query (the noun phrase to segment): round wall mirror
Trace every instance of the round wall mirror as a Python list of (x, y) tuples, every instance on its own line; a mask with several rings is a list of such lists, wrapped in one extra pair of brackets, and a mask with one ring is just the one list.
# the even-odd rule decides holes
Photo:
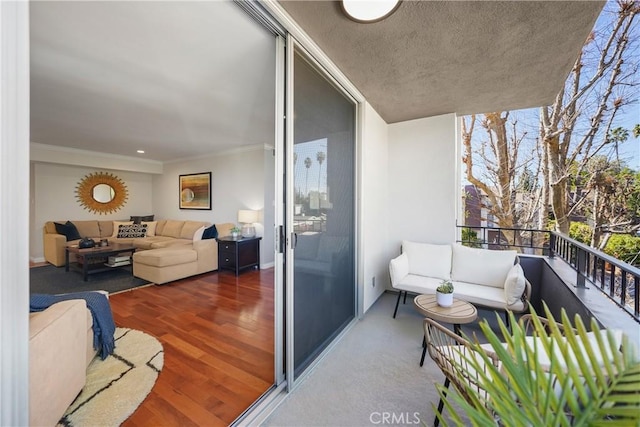
[(115, 196), (115, 191), (112, 187), (107, 184), (98, 184), (93, 188), (92, 192), (92, 196), (95, 201), (102, 203), (107, 203), (113, 200)]
[(76, 197), (81, 205), (87, 210), (101, 214), (106, 214), (114, 212), (120, 209), (126, 202), (128, 195), (128, 191), (124, 183), (116, 176), (109, 173), (101, 172), (97, 172), (86, 176), (78, 183), (76, 190)]

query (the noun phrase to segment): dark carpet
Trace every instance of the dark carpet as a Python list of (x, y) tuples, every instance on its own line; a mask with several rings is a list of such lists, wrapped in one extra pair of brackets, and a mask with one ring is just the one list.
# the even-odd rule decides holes
[(30, 268), (30, 293), (57, 294), (64, 293), (103, 290), (113, 293), (127, 290), (145, 285), (150, 282), (132, 276), (131, 267), (118, 268), (90, 275), (88, 281), (84, 283), (81, 271), (72, 269), (66, 273), (64, 267), (56, 267), (52, 265), (34, 267)]

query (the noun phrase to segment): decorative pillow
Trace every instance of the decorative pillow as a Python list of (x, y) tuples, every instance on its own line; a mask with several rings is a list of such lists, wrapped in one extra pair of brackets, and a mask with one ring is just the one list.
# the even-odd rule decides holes
[(215, 224), (204, 230), (202, 237), (203, 240), (208, 239), (214, 239), (218, 237), (218, 232), (216, 227)]
[(408, 255), (409, 273), (444, 280), (451, 280), (452, 256), (452, 250), (450, 245), (446, 244), (432, 244), (406, 241), (402, 241), (402, 252)]
[(513, 305), (519, 300), (523, 293), (526, 285), (524, 273), (522, 267), (518, 264), (514, 264), (507, 275), (504, 285), (505, 297), (508, 305)]
[(156, 221), (143, 221), (140, 223), (147, 225), (147, 234), (145, 234), (149, 237), (155, 236), (156, 234), (156, 229), (158, 222)]
[(147, 226), (146, 224), (132, 224), (128, 225), (119, 225), (118, 229), (117, 238), (141, 238), (146, 236)]
[(193, 240), (194, 242), (197, 241), (202, 240), (202, 238), (205, 228), (205, 226), (202, 226), (196, 230), (193, 236)]
[(113, 233), (111, 237), (113, 238), (117, 238), (118, 237), (119, 227), (121, 225), (130, 225), (134, 223), (131, 221), (113, 221)]
[(140, 224), (144, 221), (150, 222), (148, 221), (154, 221), (154, 215), (146, 215), (144, 216), (130, 216), (130, 221), (133, 221), (134, 224)]
[(457, 244), (452, 245), (452, 260), (451, 279), (456, 281), (495, 287), (500, 289), (504, 287), (506, 276), (515, 263), (517, 252), (512, 250), (494, 250), (475, 248), (471, 248)]
[(68, 221), (64, 224), (58, 223), (54, 223), (55, 228), (57, 233), (60, 234), (65, 235), (67, 241), (76, 240), (83, 238), (81, 237), (75, 225), (72, 222)]

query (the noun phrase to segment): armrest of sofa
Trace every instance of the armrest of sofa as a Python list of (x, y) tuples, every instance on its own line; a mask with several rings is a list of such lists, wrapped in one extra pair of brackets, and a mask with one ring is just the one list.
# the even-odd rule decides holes
[(391, 280), (392, 287), (397, 287), (396, 285), (405, 277), (409, 274), (409, 262), (407, 254), (404, 253), (391, 260), (389, 264), (389, 269)]
[(85, 384), (86, 375), (87, 311), (85, 300), (70, 300), (57, 303), (43, 311), (30, 314), (29, 329), (29, 409), (30, 425), (55, 425)]
[(206, 239), (193, 242), (193, 248), (197, 253), (198, 272), (212, 271), (218, 268), (218, 243), (216, 239)]
[(67, 242), (66, 238), (64, 235), (45, 232), (43, 237), (44, 253), (45, 260), (56, 266), (63, 266), (65, 263), (65, 246)]

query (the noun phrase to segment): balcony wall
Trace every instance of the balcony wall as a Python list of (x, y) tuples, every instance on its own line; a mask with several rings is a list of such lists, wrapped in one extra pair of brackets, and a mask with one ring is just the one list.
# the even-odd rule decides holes
[(638, 323), (627, 313), (610, 300), (598, 289), (589, 285), (583, 288), (576, 287), (576, 272), (561, 259), (550, 259), (546, 257), (526, 256), (520, 256), (521, 264), (526, 276), (532, 285), (531, 304), (538, 314), (543, 313), (542, 302), (545, 302), (556, 319), (560, 318), (561, 309), (564, 308), (571, 319), (578, 313), (586, 324), (593, 316), (602, 327), (622, 330), (639, 349), (640, 347), (640, 329)]

